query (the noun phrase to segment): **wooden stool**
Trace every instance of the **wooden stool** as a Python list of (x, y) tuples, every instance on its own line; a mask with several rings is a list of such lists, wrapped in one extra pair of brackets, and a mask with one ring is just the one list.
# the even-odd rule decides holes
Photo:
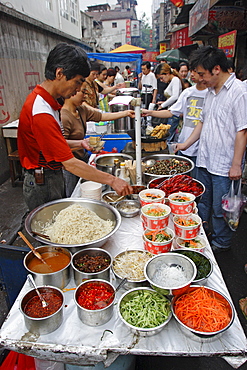
[(16, 180), (23, 181), (22, 166), (21, 168), (20, 161), (18, 151), (19, 150), (16, 150), (8, 155), (9, 164), (10, 170), (10, 174), (12, 186), (15, 187), (15, 184)]

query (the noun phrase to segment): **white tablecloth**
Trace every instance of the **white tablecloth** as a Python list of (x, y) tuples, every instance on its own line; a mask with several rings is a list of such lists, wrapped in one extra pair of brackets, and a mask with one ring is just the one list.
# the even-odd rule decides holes
[[(185, 333), (173, 317), (166, 327), (157, 335), (150, 337), (140, 337), (129, 330), (119, 319), (115, 309), (112, 319), (103, 326), (95, 327), (86, 326), (79, 320), (73, 297), (74, 291), (65, 292), (64, 320), (62, 325), (55, 332), (45, 335), (38, 336), (28, 332), (25, 326), (23, 317), (19, 310), (19, 304), (21, 299), (30, 288), (27, 281), (23, 287), (0, 331), (0, 344), (8, 348), (37, 358), (81, 365), (89, 365), (104, 361), (107, 366), (120, 354), (154, 355), (167, 356), (228, 356), (224, 358), (236, 368), (246, 361), (245, 355), (247, 346), (244, 332), (236, 314), (233, 324), (227, 331), (210, 339), (202, 339), (190, 333)], [(123, 218), (119, 230), (107, 242), (103, 247), (114, 256), (123, 250), (136, 248), (143, 249), (142, 234), (142, 228), (140, 216), (133, 218)], [(222, 275), (208, 244), (205, 254), (212, 259), (214, 268), (211, 277), (207, 280), (207, 285), (220, 291), (230, 298), (229, 293), (224, 282)], [(73, 278), (66, 288), (71, 288), (75, 286)], [(79, 185), (73, 195), (79, 194)], [(121, 296), (124, 290), (118, 292), (117, 297)], [(112, 278), (113, 284), (115, 284), (114, 276)], [(205, 236), (202, 229), (201, 234)]]

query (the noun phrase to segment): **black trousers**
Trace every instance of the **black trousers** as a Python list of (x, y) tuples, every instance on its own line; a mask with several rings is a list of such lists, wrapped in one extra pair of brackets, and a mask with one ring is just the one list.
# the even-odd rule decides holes
[(150, 103), (151, 103), (153, 99), (153, 95), (152, 93), (149, 93), (145, 94), (141, 94), (141, 99), (145, 109), (148, 109)]

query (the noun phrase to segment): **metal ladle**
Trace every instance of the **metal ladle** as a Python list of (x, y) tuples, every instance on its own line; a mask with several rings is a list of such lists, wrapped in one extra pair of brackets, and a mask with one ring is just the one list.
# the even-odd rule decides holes
[(41, 301), (43, 309), (44, 308), (48, 306), (48, 304), (44, 299), (38, 289), (31, 274), (28, 274), (27, 277), (29, 281), (33, 286), (35, 290)]
[(127, 278), (123, 278), (125, 279), (122, 279), (118, 286), (117, 286), (115, 290), (108, 298), (103, 301), (100, 301), (96, 302), (98, 307), (102, 308), (106, 307), (112, 298), (113, 297), (114, 297), (117, 291), (127, 282)]

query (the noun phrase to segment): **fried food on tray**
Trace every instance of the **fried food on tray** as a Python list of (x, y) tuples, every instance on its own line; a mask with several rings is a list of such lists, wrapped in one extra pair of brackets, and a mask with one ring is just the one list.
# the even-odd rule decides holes
[(153, 129), (151, 133), (152, 138), (153, 137), (158, 137), (156, 138), (160, 139), (164, 137), (167, 135), (169, 128), (170, 130), (171, 125), (167, 124), (161, 124), (159, 125), (154, 128)]

